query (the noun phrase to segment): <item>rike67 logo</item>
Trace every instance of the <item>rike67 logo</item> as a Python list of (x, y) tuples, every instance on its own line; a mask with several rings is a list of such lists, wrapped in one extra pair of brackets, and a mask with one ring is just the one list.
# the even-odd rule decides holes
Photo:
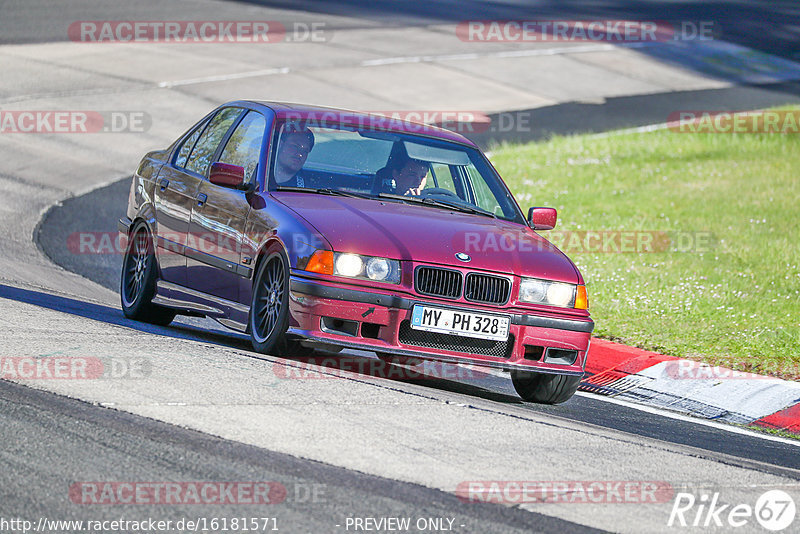
[(717, 491), (711, 495), (703, 494), (697, 497), (692, 493), (677, 492), (667, 524), (668, 527), (693, 527), (706, 529), (715, 527), (738, 528), (753, 524), (753, 518), (763, 528), (774, 532), (783, 531), (793, 524), (796, 513), (796, 504), (789, 494), (781, 490), (769, 490), (759, 497), (754, 506), (745, 503), (734, 505), (730, 503), (724, 504), (720, 500), (720, 495)]

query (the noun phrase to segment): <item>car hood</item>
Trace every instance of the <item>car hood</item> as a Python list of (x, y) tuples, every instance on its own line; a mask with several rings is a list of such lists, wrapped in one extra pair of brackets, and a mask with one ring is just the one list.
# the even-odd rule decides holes
[[(272, 196), (308, 221), (332, 246), (336, 252), (348, 252), (406, 260), (542, 278), (579, 284), (580, 276), (574, 265), (560, 250), (526, 226), (502, 220), (427, 206), (419, 206), (403, 202), (381, 201), (295, 192), (273, 192)], [(454, 255), (460, 251), (472, 257), (469, 263), (460, 262)]]

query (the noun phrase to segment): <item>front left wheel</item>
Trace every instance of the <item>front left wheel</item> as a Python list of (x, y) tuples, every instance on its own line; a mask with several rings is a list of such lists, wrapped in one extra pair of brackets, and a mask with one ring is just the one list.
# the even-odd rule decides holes
[(147, 225), (141, 222), (136, 225), (131, 233), (123, 262), (120, 285), (120, 293), (122, 309), (125, 316), (131, 319), (158, 325), (166, 326), (174, 319), (176, 312), (170, 309), (151, 303), (155, 293), (157, 274), (157, 266), (155, 261), (153, 241)]
[(254, 282), (250, 312), (249, 327), (252, 344), (255, 350), (262, 353), (273, 354), (281, 352), (282, 346), (287, 342), (285, 334), (288, 327), (288, 287), (289, 283), (288, 274), (288, 261), (281, 252), (273, 252), (260, 263)]
[(249, 322), (249, 329), (252, 345), (257, 352), (288, 357), (309, 357), (315, 354), (314, 348), (301, 346), (300, 340), (285, 335), (289, 324), (289, 261), (282, 252), (277, 251), (270, 254), (259, 263), (254, 281)]

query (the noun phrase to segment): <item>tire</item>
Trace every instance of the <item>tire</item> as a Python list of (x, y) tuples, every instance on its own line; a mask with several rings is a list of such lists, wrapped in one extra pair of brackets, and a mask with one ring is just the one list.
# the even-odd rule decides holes
[(523, 400), (543, 404), (559, 404), (565, 402), (571, 398), (577, 390), (582, 378), (578, 376), (538, 373), (526, 371), (511, 371), (511, 378), (515, 389)]
[(171, 309), (151, 303), (154, 296), (158, 269), (155, 261), (153, 239), (146, 224), (140, 221), (131, 233), (129, 241), (123, 261), (120, 283), (120, 296), (123, 313), (127, 318), (147, 323), (165, 326), (172, 322), (177, 312)]
[(288, 260), (282, 252), (273, 252), (260, 262), (253, 286), (249, 322), (249, 331), (253, 348), (260, 353), (284, 356), (304, 357), (313, 355), (313, 350), (301, 346), (299, 341), (287, 338), (286, 333), (289, 322), (289, 267)]

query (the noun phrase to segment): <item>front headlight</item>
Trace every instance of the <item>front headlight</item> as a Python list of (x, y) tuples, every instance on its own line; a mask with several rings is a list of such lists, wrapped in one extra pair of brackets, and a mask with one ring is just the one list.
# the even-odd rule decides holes
[[(578, 307), (585, 309), (588, 305), (588, 300), (585, 296), (586, 294), (584, 286), (577, 286), (573, 284), (530, 278), (522, 278), (521, 280), (518, 300), (521, 302), (549, 305), (569, 308)], [(582, 297), (576, 303), (576, 292)]]
[(334, 275), (398, 284), (400, 283), (400, 261), (379, 257), (364, 256), (350, 253), (334, 253)]

